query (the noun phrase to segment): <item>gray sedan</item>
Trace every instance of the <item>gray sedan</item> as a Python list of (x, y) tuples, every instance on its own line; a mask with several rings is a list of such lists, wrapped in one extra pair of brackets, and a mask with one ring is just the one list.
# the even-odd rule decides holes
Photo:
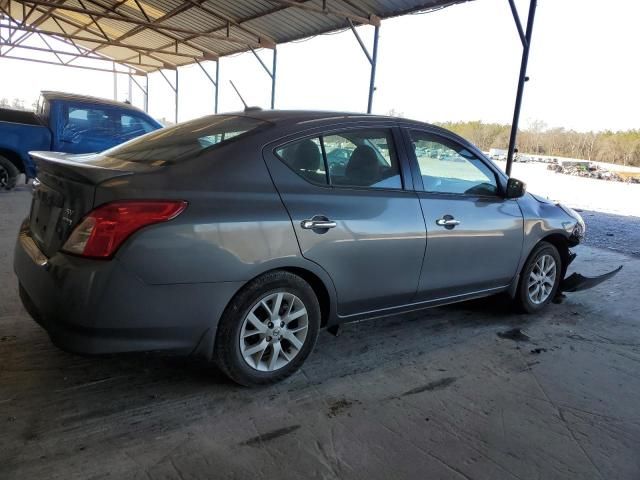
[(474, 146), (450, 132), (431, 125), (402, 119), (328, 112), (251, 111), (244, 113), (210, 116), (154, 132), (97, 155), (74, 155), (32, 151), (39, 170), (30, 214), (21, 227), (15, 251), (15, 267), (24, 306), (61, 349), (91, 354), (158, 350), (198, 356), (214, 362), (232, 379), (244, 385), (266, 384), (283, 379), (298, 369), (313, 349), (319, 330), (355, 320), (399, 313), (506, 292), (522, 312), (541, 311), (557, 294), (573, 254), (569, 249), (580, 242), (585, 228), (579, 213), (525, 192), (524, 183), (506, 176)]

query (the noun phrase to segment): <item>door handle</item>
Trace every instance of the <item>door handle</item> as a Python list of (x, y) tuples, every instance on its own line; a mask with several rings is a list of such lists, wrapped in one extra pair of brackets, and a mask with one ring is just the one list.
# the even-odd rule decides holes
[(449, 215), (444, 215), (443, 218), (437, 219), (435, 223), (439, 226), (443, 226), (448, 229), (453, 229), (453, 228), (461, 223), (460, 221), (455, 219), (453, 216)]
[(305, 229), (314, 230), (324, 230), (334, 228), (337, 226), (337, 223), (326, 218), (322, 216), (315, 216), (311, 219), (303, 220), (301, 223), (301, 228)]

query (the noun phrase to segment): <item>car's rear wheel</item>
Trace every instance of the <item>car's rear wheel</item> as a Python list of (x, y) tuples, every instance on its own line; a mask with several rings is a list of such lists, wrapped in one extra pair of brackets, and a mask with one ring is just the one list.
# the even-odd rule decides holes
[(289, 272), (283, 271), (275, 271), (264, 275), (251, 282), (237, 294), (226, 309), (219, 323), (214, 350), (214, 358), (221, 370), (237, 383), (247, 386), (270, 384), (286, 378), (298, 369), (313, 349), (318, 334), (320, 323), (320, 309), (318, 300), (312, 288), (301, 278)]
[(553, 300), (559, 286), (562, 271), (561, 258), (555, 246), (546, 242), (540, 242), (530, 255), (521, 273), (517, 294), (515, 299), (518, 309), (527, 313), (532, 313), (540, 311)]
[(6, 157), (0, 156), (0, 190), (9, 190), (13, 189), (16, 185), (18, 177), (20, 173), (17, 167), (8, 159)]

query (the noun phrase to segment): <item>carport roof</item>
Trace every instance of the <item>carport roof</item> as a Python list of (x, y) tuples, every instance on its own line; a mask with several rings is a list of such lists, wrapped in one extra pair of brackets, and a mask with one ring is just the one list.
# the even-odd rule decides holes
[(106, 58), (127, 66), (142, 74), (165, 68), (171, 69), (203, 60), (216, 60), (220, 57), (259, 48), (272, 48), (276, 45), (361, 24), (378, 25), (381, 19), (427, 10), (437, 9), (469, 0), (180, 0), (32, 0), (28, 1), (0, 0), (0, 15), (7, 17), (22, 31), (52, 35), (78, 47), (80, 54), (68, 62), (71, 66), (79, 58)]

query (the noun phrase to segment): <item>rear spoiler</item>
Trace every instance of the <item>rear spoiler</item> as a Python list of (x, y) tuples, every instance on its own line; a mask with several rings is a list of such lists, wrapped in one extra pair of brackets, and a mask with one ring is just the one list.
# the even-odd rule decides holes
[(76, 155), (58, 152), (38, 151), (33, 151), (28, 153), (36, 164), (38, 171), (64, 177), (75, 181), (88, 182), (92, 184), (98, 184), (104, 181), (117, 177), (129, 175), (135, 173), (129, 170), (103, 167), (99, 165), (101, 158), (101, 154), (94, 154)]

